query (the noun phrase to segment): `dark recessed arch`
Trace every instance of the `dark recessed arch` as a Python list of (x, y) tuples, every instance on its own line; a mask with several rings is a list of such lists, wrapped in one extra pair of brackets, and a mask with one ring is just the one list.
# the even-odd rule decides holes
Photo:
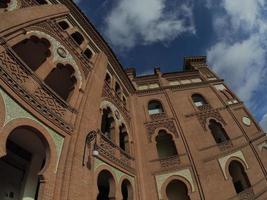
[(69, 64), (64, 65), (64, 64), (59, 63), (48, 75), (45, 79), (44, 82), (62, 98), (63, 100), (68, 101), (71, 96), (72, 93), (75, 88), (75, 86), (77, 82), (77, 80), (74, 74), (75, 74), (75, 71), (73, 67)]
[(236, 160), (232, 160), (229, 165), (228, 170), (229, 168), (229, 173), (232, 178), (232, 181), (236, 192), (239, 193), (251, 187), (251, 185), (247, 175), (243, 166), (240, 162)]
[(150, 102), (149, 100), (148, 107), (148, 111), (149, 115), (158, 114), (163, 113), (164, 111), (163, 107), (160, 101), (158, 100), (151, 100)]
[(164, 130), (160, 130), (158, 133), (158, 135), (156, 137), (156, 143), (157, 151), (159, 159), (163, 159), (167, 158), (178, 155), (175, 143), (173, 140), (173, 139), (172, 135), (168, 133)]
[(51, 44), (48, 40), (44, 38), (40, 38), (36, 36), (32, 36), (29, 38), (27, 38), (14, 45), (12, 48), (15, 52), (21, 59), (31, 70), (36, 71), (46, 60), (51, 54), (50, 48)]
[(226, 142), (230, 140), (230, 139), (225, 130), (221, 124), (222, 123), (220, 123), (213, 119), (210, 119), (209, 122), (209, 126), (208, 126), (216, 143), (218, 144)]
[(116, 188), (115, 187), (115, 181), (113, 175), (107, 170), (103, 170), (98, 174), (97, 183), (98, 188), (99, 194), (98, 192), (97, 200), (104, 200), (115, 199)]
[(168, 184), (166, 188), (166, 192), (168, 199), (169, 200), (175, 200), (179, 199), (184, 200), (190, 200), (190, 198), (188, 194), (188, 189), (185, 183), (179, 180), (175, 179), (176, 180), (173, 180)]

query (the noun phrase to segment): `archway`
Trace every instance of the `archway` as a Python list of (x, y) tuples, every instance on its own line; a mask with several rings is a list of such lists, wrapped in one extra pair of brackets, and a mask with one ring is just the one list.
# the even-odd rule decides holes
[(7, 154), (0, 159), (0, 199), (11, 200), (18, 200), (27, 197), (28, 200), (33, 200), (38, 198), (38, 192), (40, 181), (38, 174), (44, 168), (46, 161), (48, 149), (48, 143), (41, 138), (41, 134), (35, 129), (26, 126), (22, 126), (13, 130), (8, 137), (6, 143), (6, 150)]
[(173, 140), (172, 135), (168, 134), (165, 130), (160, 130), (156, 138), (156, 145), (159, 159), (162, 159), (170, 157), (177, 155), (177, 151), (176, 146)]
[(31, 36), (30, 38), (25, 39), (22, 41), (13, 46), (12, 48), (16, 53), (27, 65), (32, 71), (36, 71), (46, 60), (51, 54), (50, 49), (49, 49), (51, 45), (49, 41), (47, 39), (41, 38), (41, 39), (35, 36)]
[(167, 185), (166, 189), (166, 193), (168, 198), (168, 200), (190, 200), (190, 198), (188, 194), (188, 189), (186, 185), (186, 184), (179, 180), (173, 180)]
[(229, 167), (229, 174), (231, 175), (233, 184), (237, 193), (239, 193), (245, 190), (246, 189), (251, 187), (251, 185), (247, 175), (242, 164), (239, 162), (235, 160), (234, 160), (230, 162)]
[(105, 170), (104, 170), (100, 172), (98, 176), (97, 183), (99, 194), (98, 192), (97, 200), (114, 200), (115, 198), (115, 181), (112, 175), (109, 171)]
[(124, 179), (121, 185), (121, 189), (122, 197), (123, 200), (133, 200), (133, 189), (131, 184), (130, 181), (129, 181), (126, 179)]
[(218, 144), (226, 142), (230, 140), (230, 139), (222, 125), (218, 122), (217, 122), (213, 119), (212, 118), (209, 122), (209, 128), (213, 136), (216, 143)]
[(115, 121), (113, 117), (113, 114), (110, 108), (108, 107), (107, 109), (103, 109), (103, 111), (101, 123), (101, 131), (103, 135), (104, 135), (111, 140), (114, 140), (115, 134)]
[(44, 82), (52, 89), (63, 99), (66, 101), (68, 101), (71, 96), (72, 93), (75, 88), (75, 86), (77, 82), (77, 80), (74, 74), (75, 74), (75, 71), (72, 66), (68, 64), (64, 65), (62, 64), (58, 64), (57, 67), (52, 70), (45, 79)]

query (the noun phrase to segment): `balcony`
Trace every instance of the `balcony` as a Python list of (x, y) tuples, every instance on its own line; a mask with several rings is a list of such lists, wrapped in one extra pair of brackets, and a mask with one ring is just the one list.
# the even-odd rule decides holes
[(111, 88), (107, 82), (105, 82), (104, 85), (103, 89), (102, 96), (106, 98), (117, 106), (120, 111), (121, 111), (128, 121), (130, 120), (130, 116), (129, 112), (126, 107), (125, 102), (123, 102), (123, 100), (116, 94), (115, 90)]
[[(16, 54), (12, 49), (7, 47), (5, 52), (2, 52), (0, 55), (1, 77), (6, 84), (10, 86), (14, 91), (19, 96), (23, 99), (42, 115), (53, 123), (57, 126), (64, 129), (68, 132), (72, 132), (72, 127), (64, 121), (65, 116), (68, 114), (74, 113), (75, 111), (67, 102), (63, 100), (53, 91), (41, 80), (37, 77), (34, 73)], [(34, 86), (29, 88), (29, 85)], [(32, 91), (34, 87), (36, 89)]]
[(112, 141), (101, 133), (99, 130), (96, 135), (95, 143), (94, 145), (94, 149), (98, 151), (100, 157), (103, 157), (114, 164), (119, 166), (130, 172), (134, 173), (134, 158), (122, 149)]

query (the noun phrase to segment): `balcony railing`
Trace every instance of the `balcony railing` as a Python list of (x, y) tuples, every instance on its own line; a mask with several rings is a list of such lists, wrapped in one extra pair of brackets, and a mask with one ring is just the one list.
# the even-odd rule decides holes
[(150, 117), (151, 119), (157, 121), (155, 120), (159, 120), (167, 117), (165, 112), (161, 112), (163, 113), (151, 114)]
[(124, 115), (127, 119), (128, 120), (130, 119), (130, 115), (128, 110), (127, 109), (125, 105), (125, 101), (124, 103), (123, 100), (116, 94), (115, 90), (112, 89), (106, 81), (104, 84), (102, 96), (105, 97), (109, 98), (109, 100), (113, 102), (123, 113)]
[(112, 141), (104, 135), (99, 131), (96, 135), (95, 150), (97, 150), (98, 151), (100, 156), (102, 156), (112, 162), (114, 163), (112, 164), (118, 165), (123, 168), (127, 170), (127, 171), (134, 172), (134, 158), (122, 149)]
[[(74, 109), (70, 107), (68, 103), (63, 100), (57, 95), (37, 77), (34, 73), (17, 55), (11, 48), (7, 48), (6, 51), (0, 54), (0, 64), (5, 74), (2, 78), (13, 88), (18, 95), (25, 99), (25, 101), (32, 105), (32, 106), (46, 118), (50, 120), (58, 126), (65, 129), (69, 132), (72, 128), (64, 121), (64, 116), (69, 112), (74, 112)], [(34, 85), (38, 87), (34, 92), (30, 92), (30, 88), (27, 88), (27, 85)]]

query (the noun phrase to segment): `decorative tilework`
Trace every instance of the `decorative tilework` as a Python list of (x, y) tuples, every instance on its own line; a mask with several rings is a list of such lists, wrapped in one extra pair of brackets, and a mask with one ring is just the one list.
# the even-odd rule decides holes
[(65, 139), (53, 130), (45, 125), (32, 115), (20, 106), (10, 97), (0, 88), (0, 94), (3, 98), (6, 110), (5, 116), (5, 120), (4, 125), (5, 125), (9, 122), (15, 119), (26, 118), (30, 119), (35, 121), (45, 128), (46, 128), (48, 132), (51, 136), (55, 144), (57, 153), (57, 165), (55, 171), (56, 172), (59, 160), (63, 146), (64, 140)]
[[(58, 41), (56, 39), (45, 33), (40, 31), (30, 31), (26, 33), (28, 34), (32, 34), (45, 38), (50, 41), (51, 45), (51, 51), (53, 59), (53, 62), (56, 63), (62, 62), (63, 63), (68, 63), (72, 65), (75, 69), (75, 76), (79, 81), (80, 83), (79, 88), (81, 88), (82, 84), (82, 76), (80, 71), (73, 57), (65, 47)], [(65, 59), (58, 54), (58, 50), (59, 48), (65, 51), (66, 53)]]

